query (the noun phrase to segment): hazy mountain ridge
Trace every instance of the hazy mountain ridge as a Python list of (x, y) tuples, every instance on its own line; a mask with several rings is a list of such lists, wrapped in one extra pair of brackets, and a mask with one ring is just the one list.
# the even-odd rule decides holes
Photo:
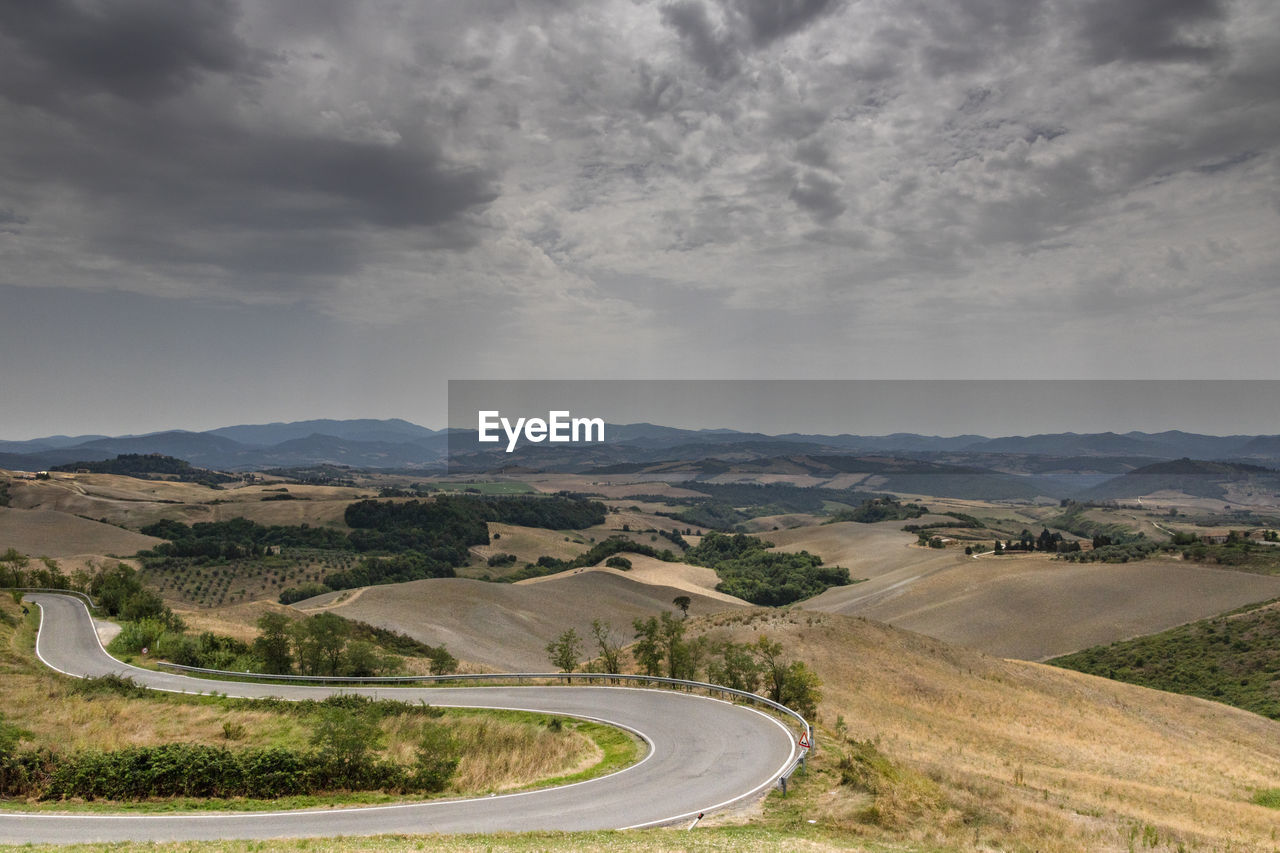
[[(238, 425), (200, 432), (172, 430), (137, 436), (54, 436), (23, 441), (0, 441), (0, 467), (33, 470), (136, 453), (161, 453), (213, 470), (234, 471), (330, 464), (360, 468), (443, 472), (449, 461), (455, 470), (482, 471), (521, 469), (665, 477), (679, 471), (684, 479), (705, 479), (732, 474), (798, 474), (824, 478), (853, 472), (874, 475), (877, 488), (900, 492), (1027, 499), (1046, 496), (1127, 497), (1168, 488), (1208, 496), (1222, 495), (1224, 483), (1250, 479), (1269, 489), (1274, 481), (1267, 471), (1243, 472), (1242, 464), (1280, 465), (1280, 436), (1209, 436), (1177, 431), (988, 437), (969, 435), (945, 437), (903, 433), (881, 436), (790, 434), (775, 436), (727, 429), (689, 430), (646, 423), (607, 425), (604, 443), (583, 445), (520, 444), (514, 453), (505, 453), (505, 444), (481, 444), (475, 431), (429, 429), (401, 419), (316, 420)], [(1213, 464), (1193, 471), (1169, 471), (1158, 466), (1188, 457)]]

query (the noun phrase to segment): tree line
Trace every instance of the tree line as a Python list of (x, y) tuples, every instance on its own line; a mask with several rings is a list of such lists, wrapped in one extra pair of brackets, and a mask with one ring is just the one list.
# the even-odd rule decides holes
[[(821, 694), (821, 681), (806, 664), (785, 655), (782, 645), (761, 634), (754, 643), (738, 643), (701, 636), (687, 637), (687, 597), (681, 596), (675, 601), (686, 614), (678, 617), (668, 610), (657, 616), (634, 619), (630, 655), (642, 675), (687, 680), (705, 680), (719, 685), (762, 695), (787, 706), (810, 718), (815, 717)], [(596, 618), (592, 623), (591, 637), (596, 649), (596, 656), (583, 664), (584, 640), (574, 628), (569, 628), (546, 645), (548, 660), (561, 672), (583, 671), (604, 674), (623, 674), (625, 641), (611, 626)]]
[(299, 618), (269, 611), (258, 618), (259, 635), (250, 643), (205, 631), (195, 636), (153, 617), (123, 623), (122, 632), (113, 639), (108, 649), (118, 654), (143, 654), (185, 666), (260, 673), (353, 677), (370, 677), (400, 674), (404, 669), (402, 654), (428, 658), (432, 674), (446, 674), (456, 671), (457, 661), (444, 646), (431, 646), (400, 634), (326, 612)]
[(193, 466), (188, 461), (161, 454), (120, 454), (114, 460), (80, 461), (54, 466), (50, 470), (72, 472), (83, 470), (94, 473), (123, 475), (141, 479), (168, 479), (217, 487), (221, 484), (241, 481), (240, 477)]

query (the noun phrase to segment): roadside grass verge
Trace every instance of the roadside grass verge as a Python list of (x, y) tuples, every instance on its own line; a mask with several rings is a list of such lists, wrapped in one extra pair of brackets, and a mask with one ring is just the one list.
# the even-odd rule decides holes
[(12, 847), (0, 844), (0, 850), (45, 851), (49, 853), (94, 853), (111, 850), (120, 853), (251, 853), (258, 851), (307, 851), (311, 853), (349, 853), (378, 850), (393, 853), (428, 850), (444, 853), (536, 853), (543, 851), (612, 851), (616, 853), (671, 853), (676, 850), (703, 853), (821, 853), (828, 851), (863, 851), (867, 853), (937, 853), (944, 848), (926, 845), (884, 844), (835, 836), (810, 830), (790, 832), (758, 827), (702, 827), (688, 832), (681, 828), (633, 831), (547, 832), (452, 835), (389, 835), (357, 837), (239, 841), (104, 844), (59, 846), (47, 845)]

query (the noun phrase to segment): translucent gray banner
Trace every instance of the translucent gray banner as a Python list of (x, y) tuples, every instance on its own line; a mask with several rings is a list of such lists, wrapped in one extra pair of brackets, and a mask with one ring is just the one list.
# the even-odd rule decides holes
[(588, 459), (598, 465), (643, 454), (605, 453), (604, 447), (655, 447), (714, 443), (746, 452), (745, 444), (783, 440), (813, 452), (856, 453), (942, 452), (979, 449), (982, 439), (1057, 436), (1057, 440), (1003, 442), (1001, 452), (1071, 454), (1071, 433), (1104, 436), (1089, 443), (1088, 453), (1210, 458), (1270, 458), (1268, 454), (1242, 452), (1247, 442), (1213, 441), (1230, 436), (1271, 436), (1280, 430), (1280, 380), (450, 380), (449, 385), (449, 465), (460, 470), (491, 469), (505, 465), (533, 465), (545, 469), (581, 469)]

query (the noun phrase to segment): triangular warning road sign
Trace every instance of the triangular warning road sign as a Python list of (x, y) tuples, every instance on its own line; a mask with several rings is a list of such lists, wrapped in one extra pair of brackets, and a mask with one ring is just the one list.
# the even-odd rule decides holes
[(811, 746), (807, 732), (801, 734), (798, 742), (798, 746), (803, 749), (810, 749)]

